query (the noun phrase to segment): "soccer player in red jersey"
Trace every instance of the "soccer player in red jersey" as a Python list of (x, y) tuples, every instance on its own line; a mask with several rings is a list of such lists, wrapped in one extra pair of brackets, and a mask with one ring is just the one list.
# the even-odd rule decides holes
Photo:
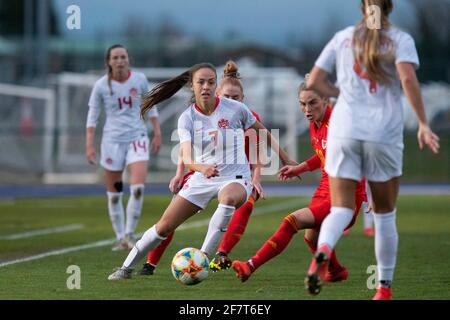
[[(228, 255), (239, 241), (245, 230), (247, 225), (255, 203), (260, 197), (264, 197), (264, 191), (261, 185), (261, 167), (257, 164), (253, 166), (250, 164), (253, 169), (253, 176), (252, 181), (253, 187), (253, 191), (247, 202), (237, 209), (234, 214), (220, 244), (217, 252), (210, 264), (210, 269), (214, 272), (227, 269), (231, 267), (231, 261), (228, 257)], [(216, 92), (219, 96), (243, 102), (244, 98), (244, 91), (237, 65), (232, 61), (228, 61), (224, 68), (223, 78), (219, 84)], [(141, 275), (152, 275), (165, 250), (173, 238), (173, 232), (157, 247), (148, 254), (148, 259), (139, 273)], [(169, 184), (169, 188), (174, 195), (182, 188), (193, 172), (184, 173), (185, 166), (181, 161), (177, 168), (176, 174), (171, 180)], [(245, 149), (246, 155), (250, 162), (250, 158), (249, 142), (246, 137)], [(258, 114), (252, 110), (251, 111), (259, 123), (261, 122)]]
[[(306, 90), (306, 84), (302, 83), (299, 89), (299, 98), (302, 112), (310, 122), (310, 132), (312, 147), (316, 154), (299, 165), (288, 165), (281, 168), (279, 172), (279, 179), (284, 181), (290, 178), (298, 176), (307, 171), (313, 171), (320, 168), (322, 172), (322, 178), (309, 206), (298, 210), (286, 216), (276, 232), (269, 238), (253, 257), (246, 262), (234, 261), (232, 265), (237, 277), (244, 283), (259, 267), (282, 252), (297, 232), (302, 229), (307, 229), (304, 239), (313, 254), (317, 248), (317, 240), (322, 221), (330, 213), (331, 201), (327, 174), (324, 170), (324, 166), (327, 146), (327, 135), (329, 119), (332, 111), (327, 98), (312, 90)], [(346, 280), (348, 276), (348, 270), (340, 264), (336, 257), (335, 251), (333, 251), (330, 260), (329, 268), (325, 276), (325, 281), (333, 282)], [(362, 203), (366, 198), (364, 180), (358, 186), (355, 193), (356, 199), (353, 219), (347, 228), (351, 227), (354, 223)]]

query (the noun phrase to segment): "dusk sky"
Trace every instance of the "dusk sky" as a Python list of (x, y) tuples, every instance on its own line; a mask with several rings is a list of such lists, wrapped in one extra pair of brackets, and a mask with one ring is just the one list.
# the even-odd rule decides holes
[[(53, 3), (61, 33), (69, 38), (86, 37), (94, 37), (101, 34), (111, 37), (123, 30), (129, 21), (138, 22), (150, 28), (159, 25), (163, 19), (172, 19), (175, 24), (187, 33), (204, 38), (220, 40), (226, 33), (233, 32), (239, 33), (243, 39), (251, 40), (265, 44), (282, 46), (286, 44), (288, 37), (304, 41), (319, 41), (325, 37), (329, 37), (331, 32), (355, 23), (360, 19), (359, 0), (228, 0), (224, 1), (204, 0), (133, 0), (121, 1), (99, 0), (55, 0)], [(410, 28), (414, 25), (413, 10), (409, 4), (409, 0), (397, 0), (392, 20), (398, 25), (406, 29)], [(65, 28), (65, 22), (68, 16), (66, 12), (67, 6), (77, 4), (81, 10), (81, 30), (69, 30)]]

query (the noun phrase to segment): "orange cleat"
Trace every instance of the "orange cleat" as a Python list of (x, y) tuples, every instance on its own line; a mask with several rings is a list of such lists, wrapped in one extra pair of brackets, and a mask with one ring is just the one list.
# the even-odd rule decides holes
[(347, 280), (349, 274), (348, 270), (344, 267), (334, 270), (329, 269), (325, 276), (325, 281), (328, 282), (338, 282), (342, 281)]
[(348, 236), (350, 232), (350, 229), (346, 229), (343, 231), (343, 235), (345, 236)]
[(307, 276), (304, 281), (306, 289), (308, 290), (310, 294), (315, 295), (319, 294), (324, 281), (325, 281), (329, 263), (329, 258), (331, 255), (332, 250), (326, 245), (321, 245), (323, 246), (319, 247), (315, 255), (312, 260), (311, 264), (309, 268)]
[(365, 228), (364, 231), (364, 236), (369, 237), (374, 237), (375, 232), (374, 229), (375, 228)]
[(242, 283), (248, 280), (252, 273), (251, 269), (248, 263), (249, 262), (243, 262), (235, 260), (232, 264), (232, 268), (234, 269), (236, 273), (236, 277), (240, 279)]
[(382, 287), (378, 288), (376, 293), (372, 300), (392, 300), (392, 289), (390, 288), (385, 288)]

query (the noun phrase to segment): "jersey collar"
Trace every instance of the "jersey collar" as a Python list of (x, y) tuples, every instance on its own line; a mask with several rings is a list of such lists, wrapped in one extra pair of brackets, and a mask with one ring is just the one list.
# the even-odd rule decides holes
[(116, 80), (113, 78), (111, 79), (119, 83), (124, 83), (129, 80), (129, 77), (130, 79), (132, 73), (131, 70), (131, 68), (128, 72), (127, 78), (125, 80), (121, 81)]
[[(216, 100), (213, 112), (211, 114), (216, 110), (220, 102), (220, 98), (217, 96), (216, 95), (215, 100)], [(206, 116), (209, 116), (207, 115), (200, 109), (196, 103), (194, 103), (194, 106), (197, 111), (202, 114)]]

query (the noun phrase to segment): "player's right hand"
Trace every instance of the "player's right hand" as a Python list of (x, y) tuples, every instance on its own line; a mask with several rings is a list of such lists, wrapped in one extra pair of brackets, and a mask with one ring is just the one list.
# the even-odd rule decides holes
[(217, 168), (217, 164), (213, 164), (215, 165), (204, 165), (201, 170), (201, 173), (207, 178), (209, 178), (219, 176), (219, 172)]
[(87, 147), (86, 150), (86, 158), (89, 164), (95, 165), (97, 164), (96, 157), (96, 152), (94, 147)]
[(181, 185), (183, 176), (174, 176), (170, 181), (169, 185), (169, 189), (173, 194), (177, 194), (179, 192)]

